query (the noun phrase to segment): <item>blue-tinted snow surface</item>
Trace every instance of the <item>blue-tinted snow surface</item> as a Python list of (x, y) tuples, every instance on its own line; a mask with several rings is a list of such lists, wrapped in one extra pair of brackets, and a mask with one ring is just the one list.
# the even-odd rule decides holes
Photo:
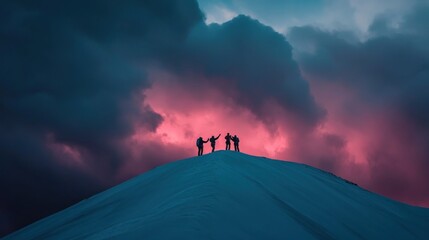
[(212, 154), (187, 159), (164, 165), (92, 197), (3, 238), (6, 239), (210, 239), (429, 239), (429, 209), (414, 207), (391, 200), (370, 192), (323, 171), (301, 164), (267, 159), (229, 151), (219, 151)]

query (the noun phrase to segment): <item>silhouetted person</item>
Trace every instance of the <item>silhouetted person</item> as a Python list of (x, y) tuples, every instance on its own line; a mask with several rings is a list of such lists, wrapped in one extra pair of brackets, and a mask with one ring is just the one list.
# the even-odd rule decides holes
[(215, 138), (213, 135), (210, 139), (212, 150), (213, 153), (215, 149), (216, 140), (220, 137), (220, 135), (222, 134), (220, 134)]
[(231, 140), (232, 136), (228, 133), (227, 134), (225, 137), (226, 143), (225, 141), (226, 145), (226, 150), (230, 150), (231, 144)]
[(231, 139), (234, 143), (234, 150), (240, 152), (239, 147), (239, 137), (238, 139), (237, 135), (234, 135)]
[(196, 144), (198, 148), (198, 156), (204, 155), (203, 154), (203, 144), (208, 142), (210, 140), (208, 139), (205, 141), (203, 141), (202, 137), (199, 137), (197, 140)]

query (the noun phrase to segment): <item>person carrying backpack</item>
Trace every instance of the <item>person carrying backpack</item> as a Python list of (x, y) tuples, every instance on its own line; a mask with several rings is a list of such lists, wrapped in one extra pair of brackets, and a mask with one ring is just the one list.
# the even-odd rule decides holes
[(212, 150), (213, 153), (215, 149), (216, 140), (220, 137), (220, 135), (222, 134), (220, 134), (215, 138), (213, 135), (210, 139)]
[(227, 134), (225, 137), (226, 143), (225, 141), (226, 147), (225, 151), (226, 150), (230, 150), (231, 144), (231, 140), (232, 136), (228, 133)]
[(239, 137), (238, 139), (237, 135), (235, 135), (231, 138), (234, 143), (234, 150), (240, 152), (239, 147)]
[(196, 142), (196, 146), (198, 147), (198, 156), (204, 155), (203, 154), (203, 144), (208, 142), (210, 140), (208, 139), (205, 141), (203, 141), (202, 137), (199, 137)]

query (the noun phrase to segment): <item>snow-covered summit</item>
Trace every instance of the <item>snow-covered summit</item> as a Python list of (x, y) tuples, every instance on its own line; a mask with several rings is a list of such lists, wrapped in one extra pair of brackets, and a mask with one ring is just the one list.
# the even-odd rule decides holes
[(429, 209), (410, 206), (372, 193), (333, 175), (306, 165), (289, 162), (272, 160), (229, 151), (219, 151), (214, 153), (170, 163), (143, 174), (39, 221), (3, 238), (6, 239), (211, 239), (429, 239)]

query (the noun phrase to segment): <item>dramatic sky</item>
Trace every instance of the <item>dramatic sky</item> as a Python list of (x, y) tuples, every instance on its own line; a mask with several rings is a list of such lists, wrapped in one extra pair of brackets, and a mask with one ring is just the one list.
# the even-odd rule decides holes
[(421, 0), (277, 0), (269, 1), (253, 0), (200, 0), (58, 1), (2, 0), (0, 7), (0, 236), (8, 233), (141, 173), (168, 162), (196, 155), (195, 138), (222, 134), (217, 149), (224, 148), (223, 136), (228, 132), (240, 136), (240, 149), (245, 153), (309, 164), (348, 179), (371, 191), (410, 204), (429, 207), (429, 44), (429, 2)]

